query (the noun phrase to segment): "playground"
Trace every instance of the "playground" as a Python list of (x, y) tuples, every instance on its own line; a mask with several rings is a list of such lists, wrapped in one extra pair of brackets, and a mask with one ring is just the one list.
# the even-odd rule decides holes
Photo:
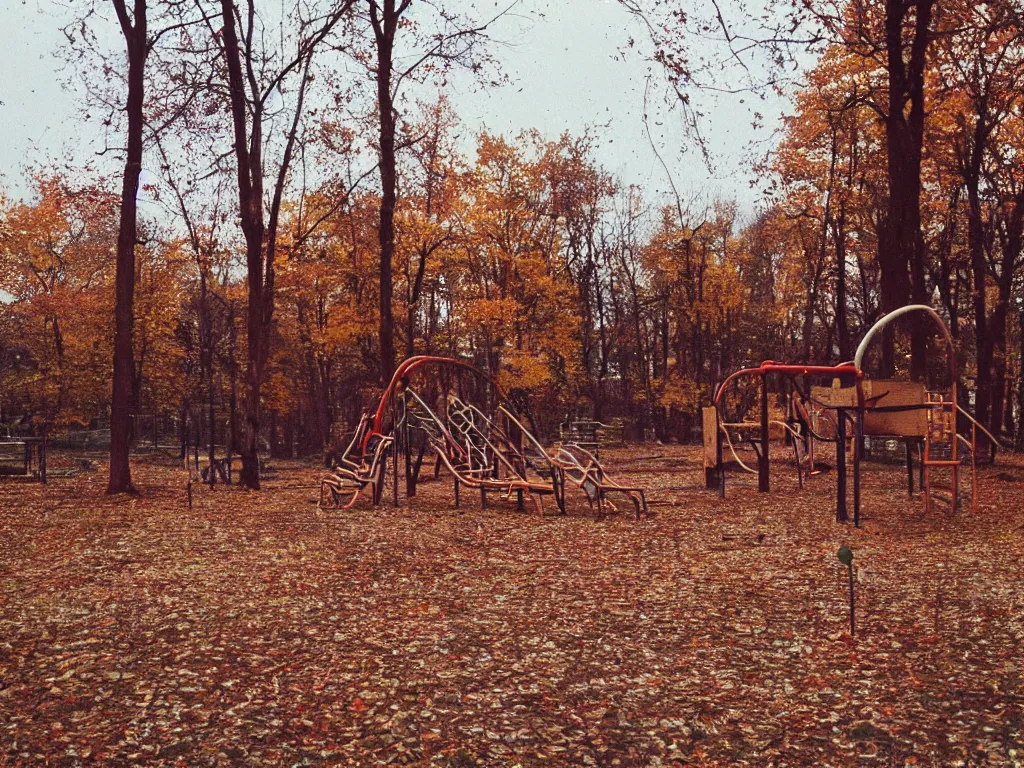
[[(187, 512), (181, 465), (155, 458), (135, 464), (138, 497), (103, 497), (104, 466), (38, 483), (0, 484), (0, 763), (66, 765), (705, 765), (1018, 765), (1024, 757), (1021, 662), (1024, 628), (1020, 591), (1024, 466), (1015, 455), (981, 468), (976, 506), (909, 501), (903, 464), (863, 461), (860, 527), (835, 523), (835, 471), (798, 479), (789, 454), (773, 445), (770, 494), (759, 493), (757, 474), (731, 473), (726, 498), (706, 488), (703, 447), (646, 444), (600, 449), (608, 474), (645, 488), (648, 513), (637, 520), (629, 500), (603, 515), (568, 481), (564, 515), (497, 493), (465, 492), (457, 509), (450, 474), (423, 471), (414, 497), (390, 503), (390, 474), (379, 506), (364, 494), (349, 511), (317, 502), (324, 469), (296, 461), (276, 463), (259, 493), (228, 486), (196, 487)], [(842, 544), (854, 550), (856, 631), (850, 634), (846, 568), (835, 557)], [(834, 467), (837, 459), (822, 446), (817, 459)]]

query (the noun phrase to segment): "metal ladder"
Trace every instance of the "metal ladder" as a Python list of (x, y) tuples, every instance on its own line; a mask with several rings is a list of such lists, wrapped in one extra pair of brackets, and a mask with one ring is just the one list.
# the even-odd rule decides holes
[(958, 473), (960, 462), (956, 429), (955, 401), (945, 393), (930, 391), (926, 395), (926, 402), (928, 406), (924, 454), (925, 500), (926, 512), (931, 513), (931, 494), (932, 490), (931, 473), (933, 469), (949, 468), (951, 475), (951, 506), (955, 512), (958, 502)]

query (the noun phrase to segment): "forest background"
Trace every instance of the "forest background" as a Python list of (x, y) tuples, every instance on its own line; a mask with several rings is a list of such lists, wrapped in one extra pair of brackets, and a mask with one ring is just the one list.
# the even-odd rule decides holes
[[(863, 332), (885, 312), (908, 302), (933, 304), (949, 322), (976, 416), (997, 434), (1024, 446), (1024, 378), (1024, 167), (1024, 25), (1018, 3), (911, 0), (689, 5), (673, 0), (622, 0), (616, 3), (441, 3), (428, 0), (134, 0), (20, 7), (61, 31), (56, 45), (64, 104), (38, 106), (67, 116), (78, 144), (9, 168), (0, 212), (0, 416), (10, 430), (43, 423), (56, 430), (111, 421), (111, 491), (131, 488), (128, 454), (135, 414), (191, 425), (243, 457), (243, 483), (258, 487), (257, 453), (318, 455), (352, 425), (403, 356), (452, 354), (470, 360), (528, 396), (536, 423), (549, 435), (566, 415), (625, 418), (636, 436), (691, 440), (714, 385), (733, 369), (767, 359), (824, 363), (848, 360)], [(574, 18), (620, 18), (622, 28), (593, 67), (563, 54), (537, 76), (550, 85), (535, 114), (516, 105), (521, 128), (487, 128), (485, 95), (523, 90), (508, 61), (528, 39), (572, 39)], [(571, 133), (558, 106), (568, 79), (618, 70), (628, 74), (615, 110), (589, 116)], [(910, 324), (885, 339), (875, 370), (928, 379), (943, 368), (925, 328)]]

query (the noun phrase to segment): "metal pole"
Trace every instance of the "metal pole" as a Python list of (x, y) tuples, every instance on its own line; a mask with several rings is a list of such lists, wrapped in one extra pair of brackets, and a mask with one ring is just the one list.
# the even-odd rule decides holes
[(958, 506), (959, 486), (958, 482), (959, 474), (959, 443), (957, 435), (957, 412), (956, 408), (957, 400), (957, 390), (955, 377), (951, 386), (951, 396), (949, 406), (949, 425), (951, 433), (952, 455), (952, 460), (957, 463), (953, 464), (952, 469), (952, 511), (956, 513)]
[(769, 430), (768, 407), (768, 396), (766, 375), (762, 375), (761, 400), (761, 422), (760, 426), (761, 436), (761, 449), (759, 459), (758, 486), (759, 492), (770, 492), (769, 471)]
[(416, 493), (416, 482), (412, 472), (410, 445), (410, 429), (408, 413), (409, 398), (407, 390), (403, 395), (404, 401), (403, 437), (404, 461), (404, 467), (406, 483), (406, 494), (407, 498), (415, 497)]
[(854, 475), (853, 479), (854, 509), (854, 523), (855, 527), (859, 527), (860, 515), (860, 470), (861, 452), (863, 439), (863, 430), (864, 408), (859, 406), (857, 413), (854, 444), (853, 447), (853, 467)]
[(924, 461), (925, 441), (923, 438), (917, 441), (918, 452), (919, 456), (918, 469), (918, 489), (923, 491), (925, 484), (925, 465)]
[(716, 425), (715, 435), (716, 433), (716, 464), (720, 493), (720, 498), (725, 498), (725, 470), (723, 461), (722, 438), (721, 433), (720, 416), (716, 405), (715, 423)]
[(845, 452), (846, 440), (846, 434), (845, 411), (840, 408), (837, 412), (836, 464), (837, 476), (837, 511), (836, 518), (837, 522), (846, 522), (848, 518), (846, 507), (846, 456)]
[(851, 637), (855, 635), (855, 604), (854, 581), (852, 562), (848, 566), (849, 587), (850, 595), (850, 623)]
[(977, 482), (976, 459), (976, 425), (972, 423), (971, 454), (972, 491), (972, 511), (977, 511)]
[(392, 398), (392, 433), (394, 437), (391, 448), (392, 453), (393, 473), (393, 481), (392, 486), (393, 494), (393, 506), (397, 509), (399, 505), (399, 482), (398, 478), (399, 470), (399, 464), (398, 455), (400, 448), (400, 439), (401, 435), (397, 419), (397, 399), (393, 393)]
[(908, 492), (908, 499), (912, 499), (914, 491), (913, 460), (912, 450), (909, 438), (905, 443), (906, 455), (907, 484)]
[(929, 464), (930, 460), (931, 451), (930, 451), (933, 427), (935, 407), (933, 405), (929, 410), (922, 464), (924, 468), (924, 497), (926, 514), (930, 514), (931, 510), (931, 468)]

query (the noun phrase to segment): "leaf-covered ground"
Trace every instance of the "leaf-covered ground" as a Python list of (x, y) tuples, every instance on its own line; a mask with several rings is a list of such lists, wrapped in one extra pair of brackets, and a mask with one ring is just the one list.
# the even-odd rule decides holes
[[(1024, 467), (1009, 460), (984, 470), (977, 512), (940, 505), (929, 515), (906, 497), (902, 467), (869, 464), (865, 481), (865, 524), (860, 530), (834, 523), (834, 472), (814, 477), (801, 492), (791, 467), (777, 463), (772, 495), (757, 494), (755, 478), (732, 473), (726, 500), (703, 490), (697, 448), (645, 446), (611, 452), (611, 466), (648, 484), (655, 518), (636, 522), (624, 515), (596, 521), (578, 501), (568, 517), (540, 517), (497, 502), (484, 511), (471, 493), (455, 511), (449, 482), (427, 483), (406, 507), (317, 512), (316, 470), (280, 462), (263, 492), (199, 488), (188, 512), (181, 468), (139, 463), (140, 499), (103, 497), (103, 467), (43, 486), (6, 479), (0, 486), (0, 765), (598, 765), (1000, 766), (1024, 764), (1024, 564)], [(854, 549), (857, 572), (857, 635), (849, 636), (846, 574), (835, 553), (844, 542)]]

